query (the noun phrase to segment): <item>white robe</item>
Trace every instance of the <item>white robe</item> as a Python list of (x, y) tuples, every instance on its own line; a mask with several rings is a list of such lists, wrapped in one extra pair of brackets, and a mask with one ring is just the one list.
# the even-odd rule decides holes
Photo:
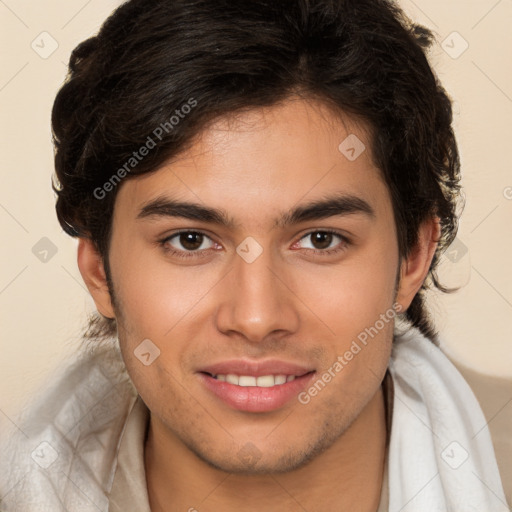
[[(0, 452), (0, 512), (107, 512), (122, 432), (128, 415), (138, 395), (127, 374), (118, 349), (114, 345), (102, 344), (92, 352), (84, 353), (30, 409), (29, 413), (15, 421), (17, 426), (8, 438), (3, 440)], [(482, 412), (471, 390), (460, 374), (439, 349), (414, 330), (396, 338), (389, 366), (394, 385), (394, 399), (388, 465), (389, 512), (508, 512), (489, 432)]]

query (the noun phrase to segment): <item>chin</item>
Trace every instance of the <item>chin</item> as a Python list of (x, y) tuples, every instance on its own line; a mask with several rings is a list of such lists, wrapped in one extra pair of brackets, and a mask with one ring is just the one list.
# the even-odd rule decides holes
[(248, 441), (237, 446), (226, 447), (224, 451), (212, 453), (210, 449), (204, 450), (199, 449), (195, 446), (187, 446), (196, 456), (210, 467), (227, 473), (245, 475), (263, 475), (288, 473), (299, 469), (305, 466), (331, 446), (339, 436), (331, 433), (331, 437), (326, 435), (316, 440), (314, 445), (304, 442), (304, 446), (291, 447), (289, 444), (285, 446), (281, 445), (279, 449), (267, 443), (265, 447), (260, 449), (257, 442)]

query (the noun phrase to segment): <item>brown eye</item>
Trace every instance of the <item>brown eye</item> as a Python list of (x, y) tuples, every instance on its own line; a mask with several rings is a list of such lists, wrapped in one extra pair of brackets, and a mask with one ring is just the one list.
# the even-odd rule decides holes
[(187, 250), (193, 251), (199, 249), (203, 243), (204, 237), (201, 233), (189, 232), (187, 233), (181, 233), (179, 236), (179, 241), (182, 246)]
[(316, 232), (311, 234), (311, 242), (315, 249), (328, 249), (331, 244), (333, 240), (333, 234), (328, 232)]
[(205, 250), (210, 249), (214, 246), (214, 242), (207, 236), (200, 232), (188, 231), (184, 231), (174, 234), (163, 241), (164, 246), (166, 246), (177, 252), (185, 253), (190, 252), (199, 252)]
[(325, 230), (318, 230), (316, 231), (312, 231), (301, 238), (300, 241), (295, 244), (295, 248), (300, 248), (315, 251), (320, 255), (324, 254), (329, 255), (333, 254), (346, 248), (350, 244), (346, 237), (333, 231)]

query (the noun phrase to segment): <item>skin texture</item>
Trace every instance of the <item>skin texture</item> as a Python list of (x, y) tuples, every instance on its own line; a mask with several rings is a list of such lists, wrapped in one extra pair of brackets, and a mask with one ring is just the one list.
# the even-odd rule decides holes
[[(115, 300), (110, 296), (101, 259), (88, 239), (80, 240), (78, 265), (101, 314), (116, 317), (123, 356), (131, 379), (152, 413), (145, 457), (148, 487), (152, 510), (248, 511), (319, 510), (375, 511), (381, 492), (386, 433), (382, 384), (392, 347), (393, 322), (388, 323), (307, 405), (293, 399), (275, 411), (260, 413), (236, 411), (211, 393), (202, 383), (198, 370), (209, 364), (230, 359), (277, 359), (302, 364), (315, 370), (314, 382), (346, 352), (358, 335), (398, 304), (405, 311), (426, 277), (439, 230), (434, 218), (422, 225), (418, 243), (407, 259), (400, 262), (391, 202), (387, 186), (372, 161), (366, 127), (345, 115), (342, 120), (320, 103), (292, 97), (282, 104), (220, 119), (203, 132), (188, 150), (152, 174), (124, 181), (116, 199), (109, 257)], [(341, 194), (354, 196), (368, 202), (374, 215), (359, 212), (283, 225), (275, 221), (294, 208)], [(137, 216), (150, 201), (164, 197), (220, 209), (234, 222), (232, 226), (161, 215)], [(205, 233), (200, 249), (187, 258), (173, 255), (170, 250), (187, 251), (178, 237), (168, 239), (180, 229)], [(367, 148), (355, 161), (350, 161), (337, 149), (350, 133), (357, 135)], [(133, 353), (143, 339), (150, 339), (160, 350), (159, 357), (146, 367)], [(248, 264), (235, 250), (249, 236), (264, 250), (256, 260)], [(349, 240), (334, 236), (328, 247), (315, 245), (312, 233), (333, 229)], [(254, 456), (250, 464), (242, 454), (248, 451)]]

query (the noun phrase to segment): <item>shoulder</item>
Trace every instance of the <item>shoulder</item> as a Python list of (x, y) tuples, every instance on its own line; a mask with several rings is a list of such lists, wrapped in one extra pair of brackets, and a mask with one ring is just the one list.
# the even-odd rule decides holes
[[(116, 343), (101, 344), (91, 350), (82, 350), (72, 362), (61, 368), (44, 389), (39, 393), (13, 422), (11, 431), (1, 443), (0, 494), (2, 498), (2, 510), (37, 510), (60, 510), (63, 503), (83, 504), (82, 510), (87, 510), (92, 506), (102, 509), (101, 505), (114, 470), (118, 442), (129, 410), (136, 398), (136, 392), (128, 376)], [(45, 499), (48, 506), (44, 508)]]

